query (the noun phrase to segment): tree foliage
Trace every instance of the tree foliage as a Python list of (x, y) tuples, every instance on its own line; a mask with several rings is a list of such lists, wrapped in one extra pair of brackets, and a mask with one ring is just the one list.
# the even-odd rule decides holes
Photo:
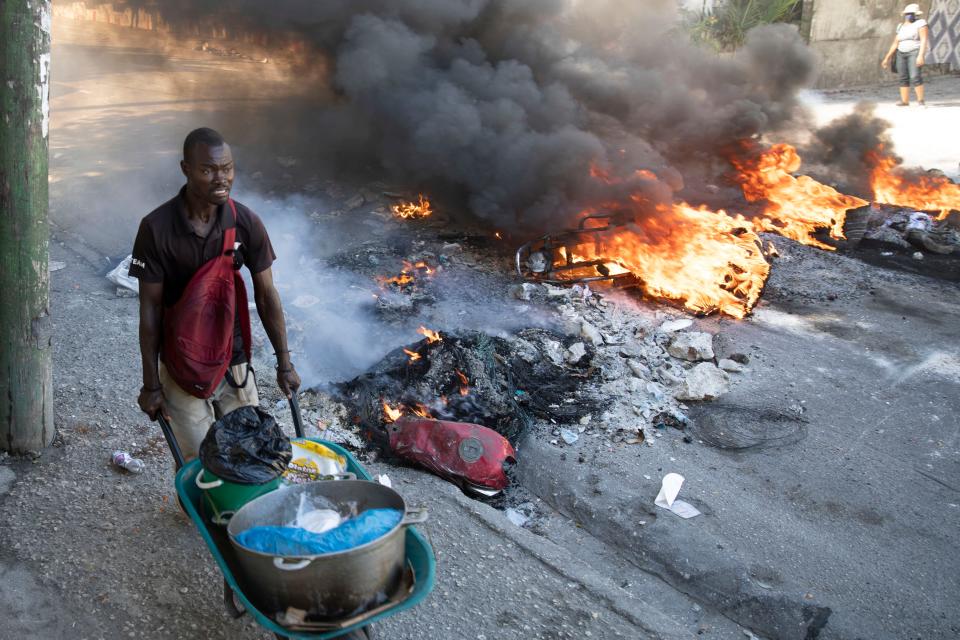
[(800, 19), (802, 0), (720, 0), (713, 8), (707, 8), (705, 1), (702, 10), (688, 12), (686, 22), (687, 29), (694, 41), (702, 43), (721, 51), (733, 51), (742, 45), (749, 30), (756, 26), (781, 22), (798, 23)]

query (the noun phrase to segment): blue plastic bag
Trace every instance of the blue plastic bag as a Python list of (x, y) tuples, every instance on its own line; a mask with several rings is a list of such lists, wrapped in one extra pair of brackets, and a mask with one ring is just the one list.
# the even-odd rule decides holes
[(378, 539), (394, 528), (403, 519), (403, 513), (395, 509), (370, 509), (363, 512), (356, 517), (345, 521), (337, 527), (322, 533), (314, 533), (302, 528), (278, 526), (262, 526), (250, 528), (236, 536), (236, 541), (246, 548), (266, 554), (282, 556), (302, 556), (326, 554), (355, 548)]

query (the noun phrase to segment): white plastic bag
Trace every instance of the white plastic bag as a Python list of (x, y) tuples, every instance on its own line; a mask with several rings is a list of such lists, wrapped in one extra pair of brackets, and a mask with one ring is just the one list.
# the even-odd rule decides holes
[(315, 533), (322, 533), (337, 527), (341, 524), (342, 520), (340, 515), (336, 510), (329, 508), (318, 508), (307, 496), (305, 492), (300, 495), (300, 501), (296, 518), (288, 526), (297, 527)]
[(105, 276), (109, 281), (119, 287), (122, 287), (139, 293), (139, 280), (130, 276), (128, 272), (132, 262), (132, 255), (128, 255), (122, 262)]

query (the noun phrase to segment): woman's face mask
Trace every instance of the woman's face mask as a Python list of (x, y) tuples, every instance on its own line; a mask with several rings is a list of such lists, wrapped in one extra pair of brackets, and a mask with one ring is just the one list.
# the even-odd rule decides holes
[(906, 21), (911, 23), (915, 21), (916, 19), (916, 15), (912, 13), (908, 13), (910, 14), (906, 14)]

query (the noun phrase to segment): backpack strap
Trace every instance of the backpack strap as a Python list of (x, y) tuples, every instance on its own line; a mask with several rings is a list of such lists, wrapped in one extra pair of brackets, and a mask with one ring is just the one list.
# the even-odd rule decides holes
[(236, 381), (236, 380), (232, 374), (232, 367), (228, 367), (225, 374), (225, 379), (232, 388), (239, 389), (246, 387), (250, 375), (253, 371), (252, 365), (249, 361), (249, 356), (248, 359), (245, 375), (241, 382)]
[[(241, 333), (244, 343), (244, 351), (247, 359), (248, 367), (244, 380), (239, 386), (244, 387), (252, 369), (251, 363), (252, 357), (252, 335), (246, 288), (244, 281), (238, 270), (234, 270), (234, 276), (236, 303), (235, 313), (239, 314)], [(234, 226), (226, 230), (224, 234), (224, 253), (234, 250), (238, 217), (236, 206), (232, 199), (228, 199), (228, 203), (232, 212), (234, 220)], [(229, 382), (232, 377), (227, 377)]]
[(236, 230), (238, 218), (236, 208), (233, 200), (228, 198), (228, 203), (233, 216), (234, 225), (224, 230), (224, 235), (223, 254), (227, 254), (233, 252), (236, 238)]

